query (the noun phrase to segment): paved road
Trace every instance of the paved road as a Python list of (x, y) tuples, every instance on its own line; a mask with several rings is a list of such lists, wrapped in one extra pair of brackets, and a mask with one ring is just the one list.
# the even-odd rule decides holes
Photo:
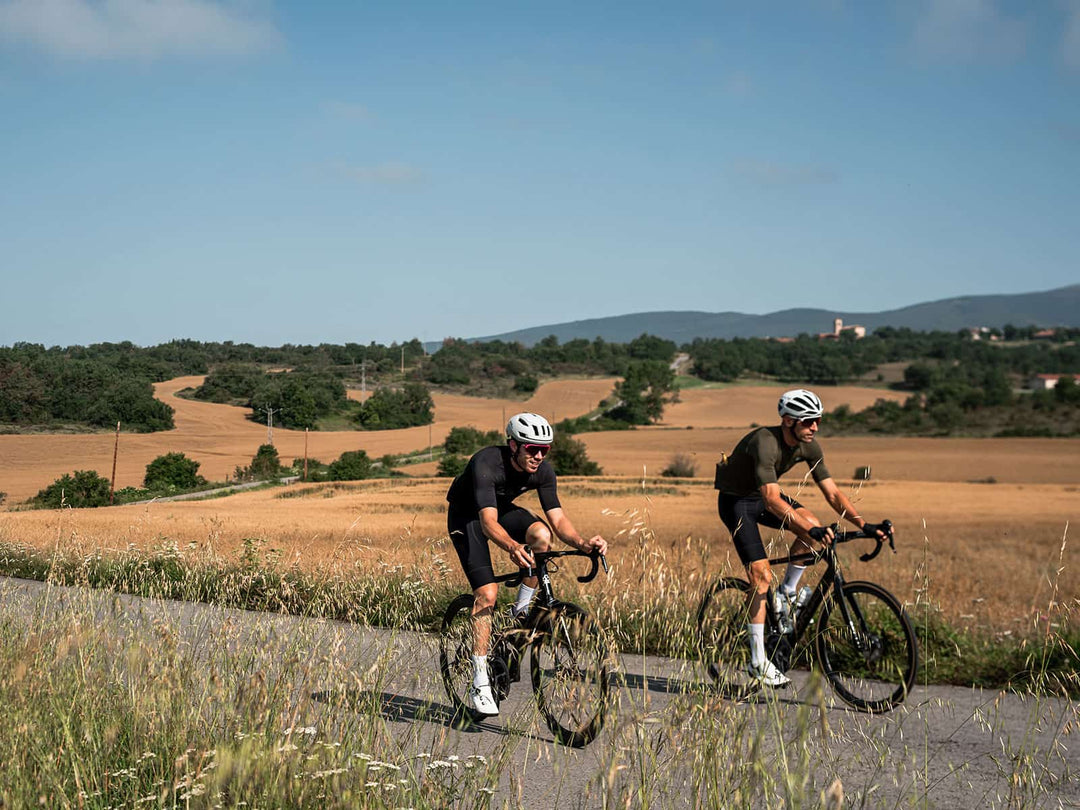
[[(164, 627), (177, 638), (181, 649), (212, 651), (214, 638), (224, 638), (234, 651), (256, 652), (271, 679), (282, 671), (283, 661), (302, 659), (302, 666), (289, 666), (294, 722), (313, 725), (328, 740), (345, 724), (380, 717), (399, 755), (499, 759), (505, 763), (495, 805), (547, 808), (727, 805), (717, 795), (746, 758), (730, 750), (757, 748), (770, 773), (806, 774), (808, 783), (796, 783), (795, 792), (815, 797), (839, 777), (845, 794), (844, 807), (1080, 807), (1080, 704), (950, 687), (917, 687), (905, 706), (882, 718), (849, 711), (828, 693), (815, 695), (803, 677), (794, 688), (752, 704), (734, 705), (715, 696), (697, 668), (682, 661), (644, 656), (622, 656), (618, 708), (595, 743), (580, 751), (558, 746), (537, 717), (526, 683), (517, 684), (499, 718), (468, 729), (456, 728), (438, 677), (434, 637), (327, 621), (152, 600), (0, 578), (0, 605), (6, 617), (58, 617), (69, 611), (93, 611), (98, 627), (115, 628), (117, 638), (159, 637)], [(757, 806), (781, 805), (783, 789), (774, 783), (772, 794), (750, 800)]]

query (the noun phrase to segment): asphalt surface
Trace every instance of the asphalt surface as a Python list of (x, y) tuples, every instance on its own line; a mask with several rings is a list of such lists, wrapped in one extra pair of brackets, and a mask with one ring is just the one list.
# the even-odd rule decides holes
[[(558, 745), (536, 712), (527, 676), (514, 687), (499, 717), (465, 728), (454, 717), (440, 681), (435, 636), (320, 620), (153, 600), (0, 577), (0, 608), (4, 617), (28, 623), (60, 619), (65, 612), (91, 611), (95, 622), (124, 643), (172, 634), (182, 649), (201, 650), (223, 638), (233, 652), (258, 655), (268, 679), (289, 677), (290, 723), (314, 727), (325, 740), (350, 723), (380, 718), (397, 757), (424, 763), (502, 762), (493, 806), (538, 808), (726, 806), (724, 780), (744, 768), (751, 749), (770, 774), (796, 774), (794, 783), (761, 778), (764, 792), (738, 802), (755, 806), (783, 806), (786, 796), (809, 796), (805, 806), (817, 807), (821, 794), (839, 778), (846, 807), (1080, 807), (1080, 703), (955, 687), (918, 686), (903, 706), (886, 715), (870, 716), (850, 710), (826, 689), (813, 688), (805, 673), (795, 673), (795, 686), (740, 705), (719, 698), (695, 663), (649, 656), (622, 655), (614, 684), (618, 700), (599, 738), (582, 750)], [(387, 758), (386, 752), (357, 752)]]

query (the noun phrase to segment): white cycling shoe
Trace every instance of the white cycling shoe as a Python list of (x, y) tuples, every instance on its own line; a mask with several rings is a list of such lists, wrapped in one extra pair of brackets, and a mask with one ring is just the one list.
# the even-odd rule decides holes
[(746, 668), (747, 675), (758, 682), (762, 685), (774, 688), (779, 688), (788, 686), (791, 682), (790, 678), (776, 668), (770, 660), (761, 665), (748, 664)]
[(499, 715), (499, 707), (493, 696), (491, 689), (490, 684), (485, 684), (478, 686), (474, 684), (469, 691), (469, 696), (472, 707), (475, 712), (486, 717), (492, 717)]

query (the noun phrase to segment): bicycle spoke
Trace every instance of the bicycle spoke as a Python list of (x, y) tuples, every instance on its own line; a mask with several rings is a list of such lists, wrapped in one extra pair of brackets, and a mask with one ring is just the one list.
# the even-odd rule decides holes
[(698, 612), (698, 628), (701, 647), (701, 661), (711, 677), (716, 681), (718, 692), (731, 700), (741, 700), (756, 691), (759, 685), (747, 675), (746, 669), (751, 657), (747, 637), (747, 609), (746, 596), (750, 587), (744, 579), (727, 578), (719, 581), (702, 600)]
[(819, 663), (839, 696), (854, 707), (871, 712), (885, 711), (902, 702), (914, 684), (917, 661), (915, 638), (909, 620), (895, 597), (873, 583), (861, 582), (844, 585), (842, 604), (834, 595), (824, 607), (816, 641)]
[(533, 643), (531, 655), (532, 682), (540, 710), (557, 739), (565, 744), (585, 745), (599, 732), (607, 705), (609, 660), (608, 648), (599, 627), (579, 608), (568, 606), (560, 610)]

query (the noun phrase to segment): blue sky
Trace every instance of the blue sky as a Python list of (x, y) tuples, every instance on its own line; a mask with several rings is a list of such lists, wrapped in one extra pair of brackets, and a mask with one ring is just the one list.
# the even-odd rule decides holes
[(541, 324), (659, 309), (761, 313), (803, 305), (850, 312), (876, 311), (958, 295), (1046, 290), (1080, 280), (1080, 0), (958, 0), (653, 3), (287, 2), (283, 0), (0, 0), (0, 346), (26, 340), (51, 345), (130, 340), (145, 346), (181, 337), (266, 344), (422, 340), (485, 335)]

